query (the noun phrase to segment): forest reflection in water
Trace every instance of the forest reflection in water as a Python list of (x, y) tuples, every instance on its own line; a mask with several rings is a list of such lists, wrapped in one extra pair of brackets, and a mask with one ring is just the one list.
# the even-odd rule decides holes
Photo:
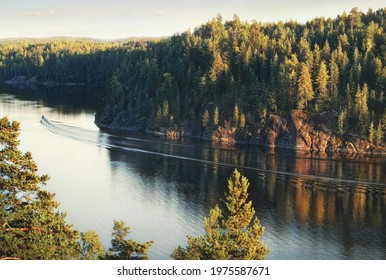
[[(177, 142), (166, 140), (154, 140), (158, 144), (141, 142), (141, 148), (153, 151), (159, 155), (135, 153), (124, 153), (118, 148), (111, 149), (109, 154), (112, 161), (124, 162), (127, 166), (135, 166), (136, 171), (145, 178), (154, 177), (162, 177), (174, 185), (179, 196), (190, 209), (195, 209), (198, 203), (202, 203), (205, 210), (199, 212), (206, 215), (211, 207), (220, 202), (226, 189), (227, 184), (226, 180), (234, 168), (239, 168), (251, 183), (250, 195), (258, 216), (266, 227), (265, 241), (271, 246), (272, 251), (269, 258), (280, 259), (353, 259), (386, 259), (386, 191), (385, 164), (383, 158), (370, 158), (366, 156), (339, 156), (315, 155), (285, 150), (271, 151), (254, 147), (225, 147), (188, 140)], [(163, 154), (176, 156), (171, 158), (159, 156)], [(114, 143), (115, 139), (111, 138), (109, 142)]]

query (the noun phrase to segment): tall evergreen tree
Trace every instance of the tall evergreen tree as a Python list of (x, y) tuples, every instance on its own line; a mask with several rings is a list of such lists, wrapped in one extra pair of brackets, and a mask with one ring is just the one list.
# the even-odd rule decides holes
[(327, 97), (328, 92), (328, 88), (327, 87), (329, 78), (326, 65), (324, 61), (322, 61), (320, 65), (318, 74), (316, 82), (317, 82), (317, 90), (318, 94), (317, 103), (319, 103), (319, 105), (321, 105), (327, 100), (328, 96)]
[(306, 107), (307, 107), (308, 102), (312, 100), (314, 96), (313, 86), (312, 85), (312, 81), (309, 68), (307, 64), (303, 63), (301, 66), (301, 70), (298, 81), (298, 109), (302, 109)]
[(369, 134), (368, 139), (370, 143), (373, 143), (375, 138), (375, 131), (373, 122), (371, 122), (370, 125), (369, 130)]
[(210, 116), (208, 110), (205, 110), (203, 115), (202, 118), (202, 125), (204, 128), (208, 128), (210, 121)]
[(215, 126), (218, 126), (219, 124), (219, 111), (217, 106), (215, 109), (215, 110), (213, 118), (213, 122)]
[(382, 125), (380, 122), (377, 126), (377, 128), (375, 132), (375, 144), (377, 145), (381, 145), (383, 140), (383, 136)]
[(238, 126), (239, 120), (239, 109), (238, 104), (235, 104), (233, 115), (233, 119), (236, 127)]

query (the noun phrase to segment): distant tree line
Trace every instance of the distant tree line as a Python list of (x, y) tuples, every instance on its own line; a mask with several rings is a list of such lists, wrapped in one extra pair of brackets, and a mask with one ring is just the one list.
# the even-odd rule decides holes
[(107, 42), (82, 39), (67, 39), (59, 39), (43, 40), (33, 39), (13, 40), (0, 42), (0, 79), (3, 81), (11, 80), (22, 76), (29, 78), (33, 78), (35, 83), (48, 84), (76, 84), (88, 86), (95, 86), (104, 87), (107, 81), (121, 60), (125, 52), (135, 49), (137, 45), (141, 45), (140, 41), (116, 42)]
[(368, 10), (366, 14), (354, 7), (348, 14), (344, 13), (334, 18), (315, 18), (303, 24), (292, 21), (272, 23), (245, 22), (235, 15), (233, 19), (225, 22), (220, 15), (191, 31), (158, 40), (133, 40), (125, 42), (66, 41), (60, 40), (46, 43), (40, 42), (4, 42), (0, 44), (0, 79), (5, 80), (21, 75), (34, 76), (40, 81), (79, 82), (88, 85), (104, 85), (106, 90), (96, 121), (102, 125), (136, 129), (165, 127), (179, 129), (188, 128), (197, 134), (215, 130), (226, 123), (237, 129), (237, 136), (249, 139), (260, 139), (269, 114), (289, 115), (292, 110), (301, 110), (309, 114), (327, 116), (331, 123), (330, 128), (336, 135), (354, 133), (375, 143), (382, 143), (386, 129), (385, 93), (386, 79), (386, 9)]

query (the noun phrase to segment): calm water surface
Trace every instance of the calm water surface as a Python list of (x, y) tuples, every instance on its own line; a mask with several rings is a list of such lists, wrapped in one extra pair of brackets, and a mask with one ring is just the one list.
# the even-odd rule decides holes
[[(124, 220), (131, 226), (131, 233), (129, 237), (141, 241), (155, 240), (150, 252), (151, 259), (169, 259), (174, 247), (186, 244), (186, 235), (199, 235), (203, 233), (203, 219), (214, 205), (220, 202), (227, 187), (227, 179), (235, 167), (248, 177), (250, 183), (250, 197), (253, 201), (256, 212), (266, 229), (264, 240), (271, 250), (268, 259), (386, 259), (386, 158), (352, 157), (331, 157), (284, 151), (268, 151), (254, 147), (220, 147), (187, 139), (179, 141), (171, 141), (144, 134), (121, 135), (100, 131), (94, 124), (94, 109), (96, 105), (95, 90), (69, 89), (58, 89), (47, 91), (18, 91), (2, 88), (0, 92), (0, 116), (6, 115), (12, 120), (21, 121), (21, 149), (32, 152), (42, 174), (49, 174), (51, 178), (47, 186), (49, 190), (56, 193), (56, 198), (61, 204), (60, 209), (67, 212), (67, 219), (77, 229), (83, 231), (93, 229), (99, 233), (104, 244), (108, 247), (112, 228), (113, 220)], [(47, 118), (42, 121), (42, 114)]]

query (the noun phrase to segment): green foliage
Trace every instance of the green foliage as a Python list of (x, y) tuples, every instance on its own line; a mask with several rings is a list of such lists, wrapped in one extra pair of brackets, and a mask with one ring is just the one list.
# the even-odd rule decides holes
[(93, 230), (83, 233), (73, 230), (72, 225), (67, 224), (65, 220), (65, 214), (58, 211), (59, 203), (54, 200), (54, 194), (43, 189), (48, 179), (47, 175), (39, 176), (37, 173), (38, 169), (29, 152), (23, 154), (18, 148), (19, 144), (18, 136), (21, 125), (17, 122), (11, 122), (5, 117), (0, 119), (0, 259), (12, 258), (33, 260), (42, 259), (50, 260), (57, 259), (81, 259), (85, 260), (108, 259), (148, 259), (147, 251), (153, 242), (139, 243), (133, 240), (124, 240), (130, 229), (122, 222), (114, 222), (112, 246), (107, 253), (98, 236)]
[(375, 144), (377, 145), (381, 145), (383, 140), (383, 133), (381, 121), (377, 126), (377, 128), (375, 132)]
[(317, 85), (318, 98), (318, 102), (321, 104), (328, 98), (327, 93), (328, 95), (328, 88), (327, 88), (329, 76), (328, 77), (327, 69), (326, 65), (324, 61), (322, 61), (319, 68), (318, 75), (316, 79)]
[(307, 64), (303, 63), (301, 66), (301, 70), (298, 81), (298, 109), (302, 109), (307, 108), (307, 106), (308, 102), (312, 100), (314, 96), (314, 94), (311, 77), (309, 68)]
[(219, 124), (219, 111), (217, 106), (215, 109), (215, 110), (213, 118), (213, 122), (215, 126), (218, 126)]
[(239, 109), (238, 104), (235, 104), (233, 115), (233, 118), (235, 126), (237, 127), (239, 122)]
[(358, 125), (359, 131), (359, 135), (363, 138), (365, 138), (367, 134), (369, 127), (369, 120), (368, 116), (364, 114), (360, 114), (359, 116)]
[(208, 110), (205, 110), (205, 111), (202, 117), (202, 125), (204, 128), (208, 128), (210, 120), (210, 118)]
[[(38, 83), (71, 83), (106, 87), (106, 92), (96, 116), (97, 124), (120, 126), (138, 129), (155, 128), (163, 126), (186, 126), (199, 135), (207, 127), (195, 128), (196, 124), (202, 123), (202, 109), (208, 104), (215, 104), (221, 108), (221, 119), (239, 127), (241, 111), (249, 118), (245, 133), (258, 139), (264, 137), (262, 111), (267, 115), (273, 114), (288, 115), (296, 108), (311, 114), (338, 116), (341, 108), (345, 108), (347, 124), (344, 129), (346, 133), (357, 133), (360, 125), (360, 134), (365, 138), (369, 127), (369, 112), (374, 112), (374, 120), (382, 119), (386, 105), (382, 92), (386, 86), (386, 60), (384, 45), (386, 39), (385, 8), (365, 13), (353, 8), (348, 16), (342, 15), (332, 19), (320, 18), (311, 19), (305, 24), (292, 21), (273, 23), (243, 22), (237, 16), (226, 22), (219, 16), (190, 31), (167, 38), (156, 40), (136, 39), (124, 42), (96, 42), (88, 40), (9, 41), (0, 43), (0, 81), (36, 78)], [(210, 128), (215, 130), (218, 125), (213, 114), (213, 124)], [(165, 115), (165, 101), (169, 103)], [(239, 111), (235, 115), (235, 102)]]
[(125, 239), (130, 232), (130, 228), (122, 221), (114, 221), (113, 232), (112, 234), (111, 247), (109, 250), (107, 258), (109, 259), (124, 260), (148, 260), (148, 250), (153, 243), (152, 241), (143, 243), (139, 243), (133, 240), (129, 240)]
[(15, 122), (10, 123), (7, 118), (1, 118), (0, 123), (0, 258), (41, 259), (68, 259), (79, 258), (79, 233), (71, 228), (73, 227), (65, 222), (65, 214), (58, 211), (58, 204), (54, 199), (54, 195), (43, 188), (49, 177), (45, 175), (41, 176), (37, 174), (37, 167), (29, 152), (23, 153), (18, 149), (19, 123)]
[(259, 220), (255, 215), (255, 211), (252, 205), (252, 201), (247, 201), (249, 183), (246, 177), (242, 176), (236, 169), (228, 180), (228, 192), (225, 199), (225, 209), (223, 212), (217, 204), (212, 210), (211, 208), (209, 216), (204, 218), (205, 235), (198, 237), (188, 237), (188, 243), (186, 248), (179, 247), (173, 251), (172, 257), (176, 259), (207, 260), (251, 260), (264, 259), (270, 250), (260, 240), (264, 232), (264, 227), (262, 227)]
[(244, 129), (245, 127), (246, 121), (244, 113), (241, 113), (240, 116), (239, 125), (240, 129)]
[(369, 134), (368, 139), (370, 143), (373, 143), (374, 141), (375, 135), (375, 131), (373, 122), (371, 122), (369, 128)]
[(338, 132), (341, 137), (345, 132), (346, 130), (346, 111), (344, 110), (342, 111), (341, 111), (338, 117)]
[(97, 260), (105, 258), (106, 253), (106, 249), (105, 248), (101, 242), (98, 234), (92, 230), (91, 230), (84, 233), (81, 233), (80, 245), (81, 246), (80, 251), (81, 249), (80, 259), (87, 260)]
[(89, 40), (65, 39), (39, 40), (21, 40), (0, 42), (0, 62), (3, 66), (0, 70), (0, 78), (2, 81), (24, 76), (28, 78), (35, 77), (37, 82), (43, 84), (67, 83), (92, 86), (105, 86), (106, 81), (111, 77), (114, 69), (118, 64), (122, 56), (121, 48), (124, 43), (100, 42)]

